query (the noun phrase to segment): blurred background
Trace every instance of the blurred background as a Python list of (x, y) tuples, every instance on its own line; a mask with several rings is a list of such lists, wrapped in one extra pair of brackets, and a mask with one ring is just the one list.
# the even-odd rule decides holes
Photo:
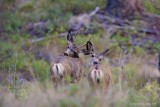
[[(0, 106), (18, 106), (42, 106), (79, 107), (84, 106), (88, 107), (111, 106), (128, 106), (135, 105), (146, 106), (146, 105), (159, 107), (160, 95), (160, 90), (159, 86), (160, 82), (157, 82), (160, 77), (160, 73), (158, 70), (158, 64), (160, 57), (159, 53), (160, 49), (160, 0), (82, 0), (1, 0), (0, 3)], [(85, 43), (90, 37), (97, 54), (107, 48), (110, 48), (110, 52), (105, 57), (104, 62), (110, 64), (112, 71), (112, 77), (113, 85), (111, 90), (107, 96), (96, 96), (90, 90), (87, 79), (84, 77), (80, 83), (62, 87), (61, 89), (55, 90), (49, 80), (49, 71), (50, 67), (49, 63), (55, 56), (63, 54), (67, 46), (66, 36), (69, 29), (72, 29), (73, 34), (76, 34), (76, 44), (79, 46)], [(89, 56), (85, 56), (81, 56), (85, 64), (84, 67), (88, 65)], [(84, 75), (87, 71), (87, 68), (84, 69)], [(78, 35), (75, 33), (79, 31)], [(114, 99), (111, 102), (110, 99)]]

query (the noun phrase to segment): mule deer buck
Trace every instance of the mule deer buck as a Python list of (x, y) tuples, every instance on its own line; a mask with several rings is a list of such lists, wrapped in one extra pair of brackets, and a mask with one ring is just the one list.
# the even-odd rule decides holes
[(104, 59), (104, 55), (110, 50), (108, 49), (106, 50), (101, 53), (96, 55), (94, 52), (93, 46), (91, 42), (89, 40), (86, 45), (86, 49), (87, 49), (91, 56), (89, 64), (88, 79), (90, 86), (93, 86), (93, 89), (99, 89), (105, 92), (106, 92), (109, 87), (109, 86), (111, 82), (111, 71), (109, 65), (105, 64), (106, 63), (101, 63), (101, 60)]
[(80, 57), (79, 59), (79, 54), (81, 51), (80, 47), (82, 46), (78, 47), (76, 46), (75, 41), (72, 36), (70, 31), (68, 31), (67, 37), (68, 45), (67, 49), (64, 53), (64, 55), (61, 55), (53, 59), (52, 63), (51, 61), (50, 76), (55, 87), (59, 86), (58, 85), (58, 84), (67, 83), (74, 83), (80, 81), (80, 80), (82, 76), (83, 63), (81, 59)]

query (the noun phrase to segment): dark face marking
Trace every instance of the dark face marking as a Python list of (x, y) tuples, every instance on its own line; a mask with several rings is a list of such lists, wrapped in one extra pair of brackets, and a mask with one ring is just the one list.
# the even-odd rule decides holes
[(64, 53), (65, 56), (68, 56), (76, 58), (79, 57), (78, 53), (78, 49), (76, 45), (75, 44), (74, 40), (71, 34), (71, 32), (69, 29), (67, 36), (68, 45), (66, 51)]
[(66, 51), (65, 51), (64, 55), (76, 58), (79, 58), (78, 51), (78, 49), (75, 44), (72, 44), (68, 46)]

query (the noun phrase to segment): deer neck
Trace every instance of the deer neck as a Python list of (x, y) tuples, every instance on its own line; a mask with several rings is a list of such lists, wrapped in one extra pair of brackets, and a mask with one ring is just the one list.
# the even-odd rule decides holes
[(73, 58), (79, 58), (79, 54), (78, 53), (74, 53)]
[(99, 68), (100, 63), (93, 63), (93, 62), (89, 64), (89, 67), (94, 67), (97, 71)]
[(70, 56), (64, 54), (64, 56), (66, 56), (74, 58), (79, 58), (79, 54), (78, 53), (74, 53), (74, 55)]

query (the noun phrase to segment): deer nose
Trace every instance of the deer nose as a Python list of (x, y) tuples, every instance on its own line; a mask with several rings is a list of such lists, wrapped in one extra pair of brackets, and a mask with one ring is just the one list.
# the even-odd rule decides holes
[(92, 63), (97, 64), (99, 63), (95, 61)]
[(63, 54), (66, 56), (68, 56), (68, 54), (66, 53)]

